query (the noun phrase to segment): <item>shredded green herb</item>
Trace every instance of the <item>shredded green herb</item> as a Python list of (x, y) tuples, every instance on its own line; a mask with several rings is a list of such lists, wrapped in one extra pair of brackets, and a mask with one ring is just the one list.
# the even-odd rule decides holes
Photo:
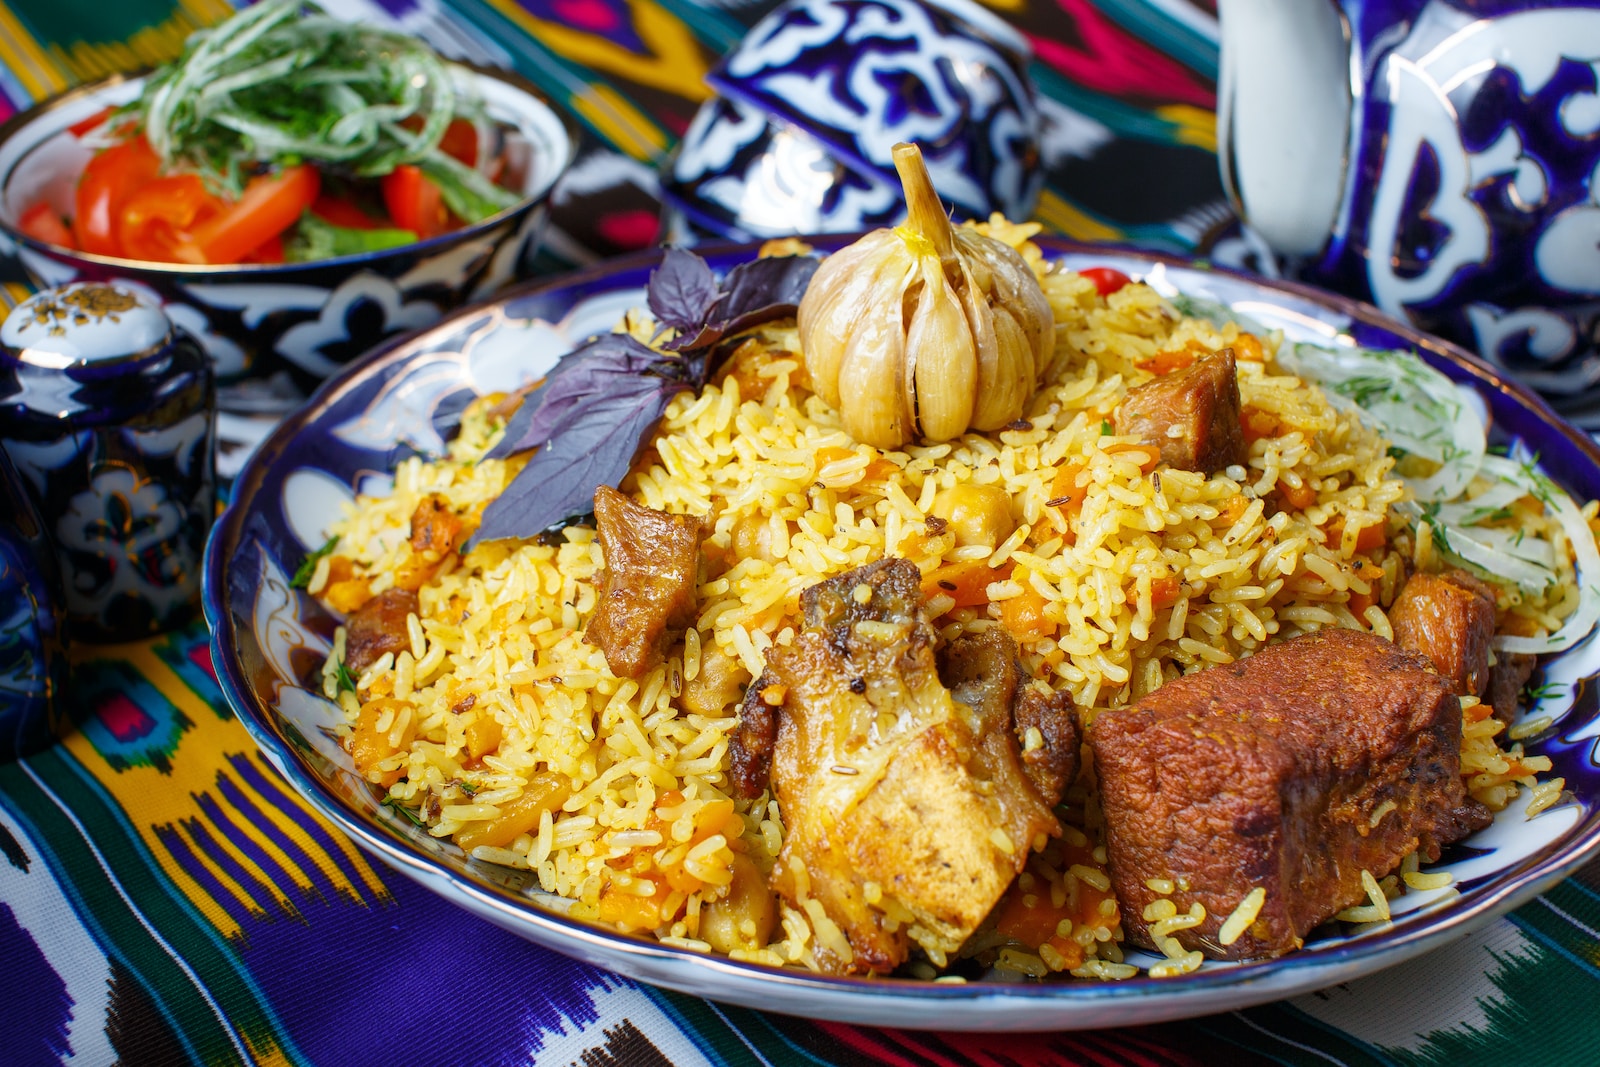
[(451, 158), (439, 148), (452, 120), (463, 117), (483, 129), (487, 124), (481, 102), (462, 93), (444, 60), (420, 41), (398, 33), (338, 20), (303, 0), (262, 0), (221, 24), (191, 36), (179, 61), (154, 73), (126, 112), (137, 117), (165, 169), (197, 173), (215, 191), (237, 199), (249, 178), (269, 167), (309, 161), (355, 177), (379, 177), (404, 164), (415, 164), (440, 186), (446, 205), (466, 222), (476, 222), (516, 203), (517, 195), (494, 184), (487, 174)]
[(1565, 686), (1559, 683), (1547, 683), (1539, 686), (1527, 685), (1521, 693), (1524, 704), (1530, 705), (1544, 699), (1559, 697), (1565, 691)]
[(348, 670), (343, 660), (341, 659), (335, 662), (335, 674), (336, 690), (341, 691), (347, 691), (353, 694), (357, 694), (357, 685), (356, 680)]
[(386, 795), (382, 802), (383, 806), (390, 808), (405, 818), (414, 825), (418, 827), (426, 827), (426, 821), (420, 812), (410, 807), (394, 797)]
[(306, 588), (314, 574), (319, 561), (332, 553), (338, 544), (339, 538), (336, 536), (331, 538), (320, 547), (307, 554), (297, 569), (291, 580), (291, 587), (296, 588)]
[(285, 243), (285, 259), (289, 262), (304, 262), (382, 250), (417, 242), (417, 234), (409, 230), (394, 228), (361, 229), (337, 226), (309, 212), (305, 212)]
[(1109, 436), (1114, 435), (1114, 429), (1112, 423), (1108, 420), (1103, 420), (1101, 427), (1101, 436)]

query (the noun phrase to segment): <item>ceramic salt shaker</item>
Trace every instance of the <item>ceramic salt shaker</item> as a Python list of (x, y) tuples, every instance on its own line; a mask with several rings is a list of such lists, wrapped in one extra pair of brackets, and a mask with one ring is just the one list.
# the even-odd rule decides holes
[(56, 550), (69, 633), (89, 642), (120, 642), (148, 636), (188, 622), (198, 610), (202, 553), (215, 509), (215, 387), (211, 367), (201, 347), (146, 298), (112, 284), (89, 282), (45, 290), (15, 307), (0, 326), (0, 443), (20, 473)]

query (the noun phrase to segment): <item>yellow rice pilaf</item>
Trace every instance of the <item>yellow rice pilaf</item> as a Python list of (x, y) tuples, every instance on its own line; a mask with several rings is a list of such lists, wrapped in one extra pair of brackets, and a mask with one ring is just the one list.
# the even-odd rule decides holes
[[(1134, 283), (1104, 298), (1080, 275), (1047, 270), (1023, 227), (990, 224), (1036, 263), (1057, 321), (1057, 365), (1016, 428), (887, 454), (852, 441), (833, 412), (808, 391), (792, 325), (767, 326), (719, 381), (673, 401), (650, 449), (621, 488), (650, 507), (709, 519), (696, 623), (661, 665), (640, 679), (617, 679), (583, 635), (603, 562), (593, 528), (573, 525), (555, 539), (483, 544), (464, 556), (448, 553), (421, 589), (409, 649), (376, 663), (359, 681), (362, 699), (397, 697), (415, 712), (381, 722), (393, 753), (370, 769), (396, 802), (416, 811), (438, 838), (504, 825), (537, 774), (565, 776), (571, 795), (498, 844), (473, 847), (476, 858), (533, 870), (544, 890), (570, 901), (572, 914), (649, 930), (665, 942), (709, 950), (700, 919), (729, 889), (740, 853), (765, 873), (783, 843), (783, 816), (772, 798), (733, 802), (726, 767), (737, 699), (711, 713), (684, 711), (681, 695), (708, 668), (759, 675), (765, 649), (794, 640), (802, 589), (891, 553), (911, 559), (925, 572), (976, 560), (996, 569), (987, 607), (957, 607), (937, 584), (928, 607), (946, 636), (1000, 624), (1009, 601), (1028, 602), (1032, 627), (1018, 633), (1027, 669), (1073, 697), (1085, 724), (1100, 710), (1130, 703), (1182, 672), (1248, 655), (1267, 641), (1330, 625), (1392, 635), (1385, 611), (1410, 562), (1433, 567), (1433, 546), (1390, 514), (1406, 492), (1382, 438), (1271, 360), (1278, 340), (1182, 317), (1153, 289)], [(1127, 390), (1153, 376), (1138, 365), (1160, 353), (1236, 346), (1241, 400), (1257, 421), (1248, 464), (1209, 475), (1154, 467), (1135, 439), (1114, 436), (1108, 419)], [(1014, 889), (1075, 913), (1044, 946), (997, 945), (994, 965), (1023, 973), (1127, 978), (1115, 901), (1108, 900), (1090, 775), (1069, 790), (1067, 835), (1033, 858)], [(500, 432), (485, 403), (470, 409), (446, 459), (400, 463), (390, 495), (362, 498), (337, 527), (337, 552), (376, 595), (416, 561), (406, 530), (419, 501), (437, 494), (458, 514), (474, 517), (514, 476), (519, 462), (480, 458)], [(1462, 760), (1472, 793), (1499, 810), (1524, 787), (1551, 804), (1562, 786), (1533, 779), (1550, 763), (1496, 743), (1502, 726), (1468, 698)], [(993, 545), (956, 546), (954, 532), (927, 521), (938, 492), (965, 483), (1004, 489), (1015, 527)], [(771, 933), (730, 950), (738, 958), (812, 967), (820, 910), (783, 906)], [(1577, 600), (1569, 581), (1540, 603), (1502, 591), (1500, 609), (1552, 631)], [(1185, 974), (1201, 962), (1166, 935), (1203, 918), (1176, 914), (1156, 920), (1171, 957), (1150, 973)], [(354, 725), (362, 700), (335, 685), (342, 630), (324, 681)], [(498, 736), (498, 744), (474, 760), (468, 737)], [(932, 979), (945, 961), (916, 959), (909, 971)], [(331, 562), (322, 560), (311, 592), (327, 592)], [(648, 338), (651, 325), (632, 318), (627, 326)], [(1239, 903), (1243, 918), (1261, 906), (1255, 898)], [(1543, 522), (1532, 504), (1516, 521)]]

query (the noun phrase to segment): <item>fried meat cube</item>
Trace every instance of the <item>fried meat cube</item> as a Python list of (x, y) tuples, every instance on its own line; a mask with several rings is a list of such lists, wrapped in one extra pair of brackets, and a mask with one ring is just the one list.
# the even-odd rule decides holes
[[(1106, 823), (1110, 873), (1127, 936), (1134, 944), (1155, 946), (1145, 910), (1158, 896), (1146, 880), (1166, 879), (1176, 887), (1169, 897), (1180, 915), (1199, 902), (1206, 916), (1201, 925), (1173, 934), (1182, 946), (1214, 958), (1243, 959), (1281, 955), (1299, 948), (1308, 932), (1343, 909), (1366, 901), (1361, 871), (1382, 878), (1413, 850), (1431, 863), (1444, 845), (1488, 824), (1489, 812), (1465, 795), (1459, 766), (1461, 731), (1459, 699), (1421, 657), (1367, 633), (1332, 628), (1268, 646), (1249, 658), (1174, 679), (1129, 708), (1103, 712), (1088, 730)], [(1265, 902), (1242, 935), (1226, 946), (1218, 940), (1221, 926), (1256, 886), (1265, 890)]]
[[(1010, 770), (1012, 760), (1020, 758), (1018, 769), (1045, 803), (1053, 807), (1079, 772), (1080, 736), (1071, 697), (1033, 684), (1018, 661), (1016, 640), (998, 627), (962, 635), (937, 653), (939, 677), (955, 700), (969, 707), (977, 716), (982, 755), (994, 772), (982, 775), (988, 779), (1013, 780)], [(1039, 733), (1036, 747), (1028, 747), (1028, 730)]]
[(1498, 651), (1496, 661), (1489, 669), (1487, 687), (1482, 697), (1493, 707), (1493, 714), (1499, 721), (1509, 724), (1515, 718), (1523, 699), (1523, 692), (1535, 670), (1537, 658), (1532, 654)]
[(1161, 461), (1173, 467), (1209, 474), (1235, 464), (1243, 464), (1249, 455), (1241, 424), (1241, 405), (1234, 352), (1229, 348), (1199, 360), (1183, 370), (1174, 371), (1129, 391), (1114, 415), (1114, 426), (1118, 435), (1137, 435), (1158, 448)]
[(1441, 574), (1415, 573), (1406, 581), (1388, 613), (1396, 645), (1423, 655), (1460, 696), (1483, 696), (1489, 685), (1490, 644), (1495, 632), (1496, 606), (1492, 589), (1472, 575), (1460, 569)]
[(954, 953), (984, 919), (1022, 867), (1035, 839), (1061, 832), (1054, 815), (1025, 776), (1009, 725), (979, 737), (980, 716), (956, 704), (938, 676), (934, 655), (936, 634), (921, 612), (920, 572), (907, 560), (886, 559), (813, 586), (801, 596), (805, 625), (793, 644), (769, 649), (766, 668), (747, 699), (774, 709), (777, 720), (770, 781), (788, 827), (771, 886), (812, 918), (817, 963), (828, 973), (888, 973), (906, 959), (912, 940), (934, 955)]
[(357, 678), (386, 653), (398, 654), (411, 648), (407, 615), (419, 613), (419, 603), (417, 593), (404, 589), (392, 588), (373, 597), (351, 614), (346, 623), (345, 667)]
[(699, 517), (665, 513), (647, 507), (604, 485), (595, 492), (594, 505), (597, 530), (605, 562), (602, 587), (584, 637), (601, 649), (613, 673), (620, 677), (639, 678), (662, 661), (666, 647), (693, 619), (700, 544), (705, 529)]

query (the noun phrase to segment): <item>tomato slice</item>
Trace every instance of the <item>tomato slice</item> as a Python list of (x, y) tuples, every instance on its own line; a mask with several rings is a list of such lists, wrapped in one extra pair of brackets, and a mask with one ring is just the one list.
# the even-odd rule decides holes
[(192, 263), (227, 264), (241, 262), (248, 255), (288, 229), (316, 199), (320, 188), (320, 179), (313, 165), (302, 164), (283, 169), (279, 174), (251, 179), (242, 197), (211, 218), (199, 222), (175, 250), (181, 261)]
[(451, 220), (439, 187), (416, 166), (407, 164), (398, 166), (381, 180), (381, 192), (390, 216), (396, 227), (416, 233), (421, 241), (448, 231)]
[(39, 202), (23, 212), (18, 218), (17, 227), (22, 233), (37, 240), (67, 248), (77, 248), (72, 233), (61, 217), (48, 202)]
[(439, 145), (440, 150), (456, 159), (470, 168), (476, 166), (479, 152), (479, 141), (477, 128), (469, 120), (457, 118), (450, 123)]
[(282, 234), (278, 234), (269, 239), (244, 257), (241, 262), (256, 264), (281, 264), (285, 262), (285, 252)]
[(1108, 296), (1131, 283), (1131, 278), (1126, 274), (1113, 268), (1105, 267), (1092, 267), (1079, 271), (1079, 274), (1093, 283), (1097, 291), (1102, 297)]
[(116, 234), (121, 255), (129, 258), (158, 262), (183, 262), (180, 250), (194, 228), (215, 217), (225, 209), (226, 203), (208, 191), (200, 177), (192, 173), (156, 178), (148, 182), (126, 199), (117, 221)]
[(81, 138), (87, 133), (97, 128), (110, 118), (116, 108), (108, 106), (68, 127), (68, 132), (76, 138)]
[(135, 191), (158, 177), (160, 160), (142, 135), (107, 148), (92, 158), (80, 178), (75, 194), (75, 214), (73, 228), (77, 247), (85, 252), (115, 256), (123, 254), (117, 235), (118, 222), (125, 204)]
[(386, 225), (383, 221), (372, 217), (350, 201), (326, 194), (317, 197), (310, 208), (312, 213), (328, 223), (345, 228), (367, 230), (382, 228)]

